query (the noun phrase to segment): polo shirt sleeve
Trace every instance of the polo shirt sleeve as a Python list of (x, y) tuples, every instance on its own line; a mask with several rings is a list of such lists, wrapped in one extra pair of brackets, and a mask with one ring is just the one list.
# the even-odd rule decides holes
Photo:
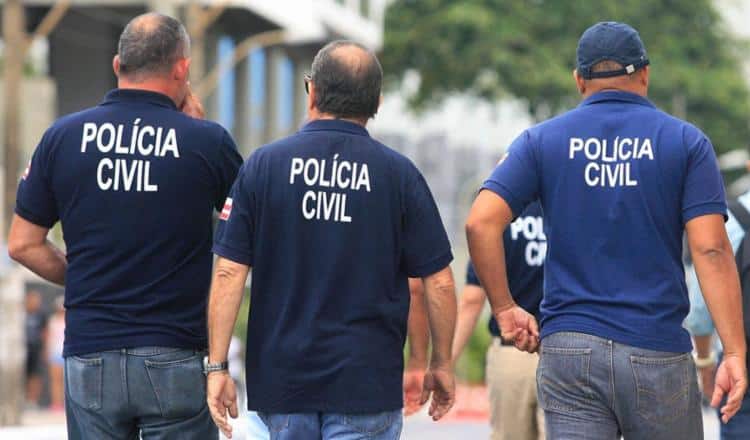
[(257, 174), (256, 169), (256, 155), (254, 154), (240, 170), (237, 179), (234, 183), (223, 205), (219, 219), (219, 223), (215, 236), (213, 252), (217, 255), (247, 266), (252, 266), (253, 262), (254, 237), (255, 229), (256, 191)]
[(688, 148), (687, 167), (682, 200), (682, 220), (684, 224), (696, 217), (711, 214), (720, 214), (727, 218), (727, 209), (724, 185), (712, 144), (704, 135), (699, 140)]
[(479, 280), (471, 261), (469, 261), (467, 265), (466, 276), (465, 284), (468, 285), (481, 286), (480, 280)]
[(506, 201), (510, 207), (515, 217), (519, 216), (528, 204), (539, 198), (539, 176), (534, 145), (527, 130), (518, 137), (514, 141), (508, 149), (506, 156), (500, 161), (488, 179), (482, 185), (481, 190), (489, 190), (495, 193)]
[(26, 220), (39, 226), (47, 228), (51, 228), (59, 219), (57, 206), (49, 179), (49, 164), (50, 137), (49, 130), (43, 137), (33, 154), (30, 162), (23, 174), (17, 190), (15, 213)]
[(405, 245), (403, 251), (403, 260), (406, 266), (406, 272), (409, 277), (424, 277), (436, 273), (449, 265), (453, 258), (449, 241), (436, 204), (424, 177), (415, 169), (414, 174), (405, 188), (405, 208), (404, 219)]
[(242, 164), (242, 157), (239, 153), (236, 145), (234, 141), (227, 131), (222, 128), (222, 137), (219, 145), (217, 149), (217, 155), (213, 165), (214, 168), (213, 173), (215, 177), (216, 189), (216, 193), (214, 201), (214, 205), (217, 211), (221, 212), (223, 208), (226, 198), (237, 176), (238, 171)]

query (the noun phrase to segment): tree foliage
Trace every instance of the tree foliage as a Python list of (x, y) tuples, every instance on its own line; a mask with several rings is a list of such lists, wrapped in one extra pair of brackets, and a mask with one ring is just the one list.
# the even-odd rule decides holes
[(750, 96), (741, 63), (746, 58), (741, 44), (730, 36), (711, 0), (621, 0), (615, 1), (566, 0), (396, 0), (386, 13), (385, 42), (382, 59), (389, 84), (395, 84), (406, 72), (417, 71), (420, 77), (419, 88), (410, 101), (416, 110), (440, 103), (447, 96), (457, 93), (467, 93), (493, 102), (509, 96), (521, 99), (537, 120), (573, 107), (579, 100), (572, 77), (578, 38), (587, 27), (599, 21), (613, 20), (627, 22), (639, 30), (651, 61), (650, 98), (660, 107), (694, 123), (708, 134), (719, 152), (746, 146), (750, 133)]

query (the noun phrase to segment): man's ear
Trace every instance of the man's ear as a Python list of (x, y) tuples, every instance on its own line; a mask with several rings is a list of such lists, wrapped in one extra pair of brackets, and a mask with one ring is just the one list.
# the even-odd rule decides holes
[(308, 90), (307, 103), (308, 113), (311, 114), (315, 107), (316, 91), (312, 81), (308, 81)]
[(646, 87), (648, 87), (649, 83), (650, 71), (650, 66), (645, 66), (641, 69), (640, 80), (641, 84)]
[(573, 75), (576, 86), (580, 94), (584, 94), (586, 90), (586, 84), (585, 79), (580, 76), (577, 71), (577, 69), (573, 69)]
[(187, 81), (189, 77), (189, 69), (191, 62), (191, 58), (183, 58), (176, 61), (173, 67), (172, 72), (173, 79), (181, 82), (183, 81)]
[(120, 62), (119, 55), (115, 55), (113, 58), (113, 60), (112, 64), (115, 75), (119, 77), (120, 69)]

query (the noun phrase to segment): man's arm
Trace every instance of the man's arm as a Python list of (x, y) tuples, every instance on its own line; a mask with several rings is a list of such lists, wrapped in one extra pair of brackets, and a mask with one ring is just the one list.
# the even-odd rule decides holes
[(424, 405), (432, 392), (432, 400), (429, 413), (434, 420), (438, 420), (449, 411), (455, 401), (455, 385), (452, 368), (451, 355), (451, 349), (456, 317), (456, 301), (455, 286), (451, 269), (447, 267), (433, 274), (423, 278), (425, 291), (426, 303), (432, 346), (432, 352), (429, 369), (424, 380), (424, 388), (421, 401)]
[(47, 239), (48, 228), (42, 227), (14, 214), (8, 238), (8, 252), (10, 257), (46, 280), (59, 285), (64, 285), (67, 263), (65, 253)]
[(536, 351), (539, 341), (538, 327), (534, 317), (516, 305), (509, 290), (505, 260), (505, 253), (502, 234), (513, 218), (512, 210), (503, 198), (491, 191), (483, 190), (478, 195), (473, 205), (466, 224), (467, 238), (472, 261), (476, 272), (484, 288), (492, 308), (492, 312), (497, 320), (504, 340), (515, 342), (516, 347), (522, 350), (532, 352)]
[(422, 406), (420, 402), (423, 386), (423, 380), (428, 361), (429, 331), (423, 283), (422, 279), (416, 278), (409, 278), (410, 304), (408, 319), (409, 356), (404, 374), (404, 415), (409, 416), (418, 411)]
[(424, 290), (424, 285), (422, 279), (416, 278), (409, 278), (410, 304), (408, 322), (409, 358), (407, 364), (407, 369), (420, 369), (425, 370), (427, 367), (430, 335), (429, 328)]
[(739, 279), (732, 249), (725, 230), (723, 216), (716, 214), (696, 217), (687, 222), (686, 228), (690, 250), (703, 295), (724, 348), (724, 359), (717, 372), (712, 402), (712, 406), (718, 406), (724, 394), (728, 393), (727, 403), (721, 408), (722, 420), (726, 423), (739, 409), (747, 387), (746, 364), (746, 347), (742, 311), (742, 300)]
[[(211, 286), (208, 309), (209, 362), (213, 363), (227, 361), (229, 347), (250, 267), (224, 258), (219, 257), (216, 262)], [(238, 414), (236, 390), (233, 381), (229, 376), (227, 371), (208, 374), (207, 401), (213, 420), (227, 437), (231, 438), (232, 428), (227, 419), (227, 409), (232, 418), (236, 418)]]
[(480, 286), (467, 284), (461, 294), (453, 346), (452, 359), (455, 364), (463, 351), (473, 332), (484, 305), (486, 298), (484, 291)]

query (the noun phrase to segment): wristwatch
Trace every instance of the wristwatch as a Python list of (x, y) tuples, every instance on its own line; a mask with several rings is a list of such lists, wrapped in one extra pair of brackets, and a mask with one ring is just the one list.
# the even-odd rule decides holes
[(208, 356), (204, 356), (203, 361), (203, 374), (207, 375), (212, 372), (227, 371), (228, 369), (228, 362), (226, 361), (214, 363), (209, 363)]

